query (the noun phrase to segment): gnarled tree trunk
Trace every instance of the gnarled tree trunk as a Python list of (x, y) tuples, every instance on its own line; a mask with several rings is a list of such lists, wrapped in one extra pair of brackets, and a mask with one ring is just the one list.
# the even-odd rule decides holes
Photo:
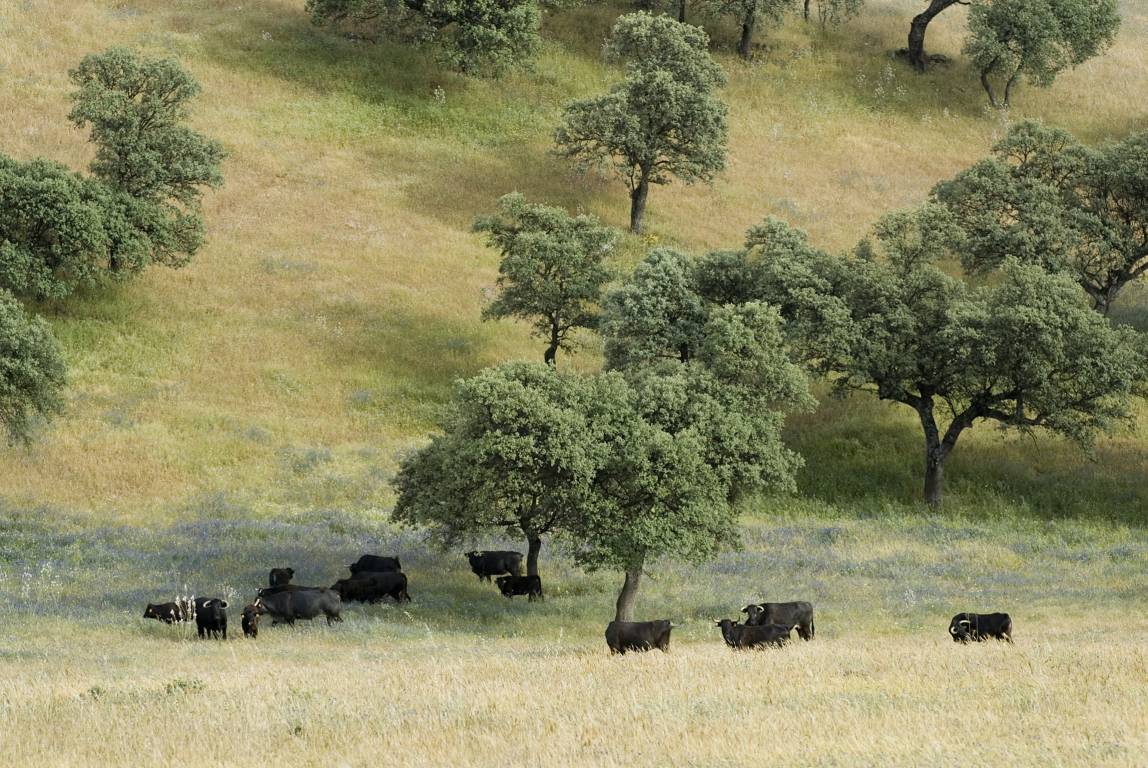
[(639, 234), (643, 231), (644, 221), (644, 217), (649, 186), (649, 173), (643, 173), (640, 180), (631, 193), (631, 204), (630, 227), (631, 232)]
[(541, 537), (537, 535), (533, 535), (528, 538), (527, 571), (527, 576), (538, 576), (538, 561), (542, 543)]
[(678, 7), (678, 21), (681, 23), (686, 23), (687, 17), (687, 0), (679, 0)]
[(956, 4), (959, 0), (932, 0), (927, 8), (912, 19), (908, 39), (908, 57), (911, 64), (920, 72), (924, 72), (928, 66), (928, 59), (925, 49), (925, 39), (927, 28), (933, 18), (952, 5)]
[(632, 621), (633, 611), (642, 574), (642, 564), (626, 569), (624, 583), (616, 603), (615, 621)]
[(544, 354), (544, 362), (548, 365), (555, 365), (556, 354), (559, 348), (561, 342), (559, 325), (557, 318), (551, 318), (550, 338), (549, 345)]
[(738, 46), (738, 53), (744, 58), (748, 60), (751, 56), (751, 49), (756, 21), (756, 11), (748, 11), (743, 20), (741, 34)]

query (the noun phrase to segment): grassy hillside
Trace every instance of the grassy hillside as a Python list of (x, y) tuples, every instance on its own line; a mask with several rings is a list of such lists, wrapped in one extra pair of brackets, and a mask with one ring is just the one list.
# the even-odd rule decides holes
[[(0, 7), (0, 150), (19, 157), (46, 156), (83, 168), (90, 148), (67, 123), (67, 71), (84, 54), (116, 43), (178, 56), (205, 86), (194, 122), (229, 150), (225, 188), (206, 199), (210, 242), (188, 269), (153, 271), (137, 283), (44, 309), (65, 344), (73, 376), (67, 417), (47, 429), (33, 450), (0, 453), (0, 497), (14, 507), (48, 506), (92, 515), (94, 520), (171, 521), (239, 507), (257, 514), (304, 507), (385, 508), (396, 454), (423, 439), (454, 379), (496, 361), (542, 354), (520, 325), (477, 321), (495, 276), (496, 258), (468, 226), (507, 191), (590, 210), (619, 227), (626, 221), (625, 191), (617, 181), (577, 177), (548, 153), (560, 106), (568, 99), (598, 92), (616, 76), (598, 57), (614, 8), (566, 12), (547, 19), (547, 43), (534, 68), (496, 81), (461, 78), (441, 71), (430, 52), (357, 42), (309, 24), (300, 0), (141, 0), (131, 3), (75, 0), (63, 12), (48, 0), (23, 0)], [(628, 241), (620, 262), (636, 259), (650, 241), (696, 250), (738, 243), (745, 228), (770, 213), (787, 218), (826, 247), (848, 248), (883, 211), (916, 204), (934, 182), (982, 155), (1004, 127), (963, 62), (919, 77), (891, 60), (916, 4), (875, 0), (855, 23), (827, 34), (796, 22), (769, 36), (751, 66), (732, 56), (733, 28), (710, 28), (729, 78), (732, 133), (729, 169), (712, 188), (673, 186), (652, 191), (650, 237)], [(1145, 430), (1101, 444), (1098, 464), (1053, 441), (1000, 440), (982, 427), (959, 451), (949, 474), (959, 509), (981, 510), (987, 496), (1015, 509), (1136, 518), (1145, 507)], [(905, 503), (915, 499), (918, 440), (910, 422), (889, 409), (858, 400), (829, 404), (790, 431), (810, 460), (802, 491), (830, 502)], [(1125, 24), (1113, 51), (1062, 77), (1050, 90), (1022, 89), (1012, 117), (1044, 117), (1095, 141), (1148, 126), (1148, 77), (1141, 38), (1148, 29), (1148, 4), (1125, 2)], [(964, 26), (960, 8), (945, 12), (930, 32), (931, 49), (957, 55)], [(1084, 480), (1083, 499), (1057, 490)], [(1142, 303), (1121, 310), (1142, 321)], [(575, 364), (596, 365), (592, 350)]]
[[(787, 439), (807, 458), (797, 498), (764, 499), (745, 515), (744, 547), (697, 568), (658, 562), (643, 587), (637, 613), (676, 621), (671, 653), (608, 659), (601, 637), (620, 579), (576, 570), (553, 541), (543, 551), (546, 602), (507, 601), (468, 574), (459, 555), (430, 551), (421, 534), (386, 522), (396, 458), (425, 438), (454, 380), (491, 363), (543, 354), (521, 325), (478, 321), (496, 275), (497, 259), (468, 228), (507, 191), (590, 211), (621, 228), (628, 217), (624, 187), (612, 180), (577, 177), (548, 153), (562, 103), (603, 89), (619, 74), (602, 65), (599, 46), (620, 6), (562, 12), (546, 19), (547, 42), (533, 69), (492, 81), (443, 73), (429, 52), (356, 42), (310, 24), (299, 0), (12, 0), (0, 4), (0, 153), (50, 157), (82, 169), (91, 150), (68, 124), (68, 70), (85, 54), (117, 43), (177, 56), (205, 86), (193, 122), (227, 146), (226, 186), (206, 199), (210, 242), (190, 267), (41, 308), (64, 343), (72, 373), (67, 412), (30, 450), (0, 450), (0, 765), (499, 765), (743, 765), (753, 755), (800, 764), (909, 766), (983, 762), (975, 744), (1015, 766), (1145, 764), (1148, 711), (1148, 407), (1134, 430), (1101, 441), (1092, 455), (1051, 437), (1015, 438), (981, 424), (964, 438), (947, 467), (946, 513), (927, 515), (919, 503), (921, 437), (911, 413), (867, 398), (825, 399), (815, 413), (791, 420)], [(654, 188), (649, 236), (626, 239), (616, 266), (630, 265), (653, 242), (699, 251), (739, 243), (745, 228), (772, 213), (791, 221), (826, 248), (848, 249), (882, 212), (918, 203), (934, 183), (981, 156), (1006, 127), (962, 60), (919, 77), (891, 59), (919, 2), (871, 0), (860, 20), (828, 34), (795, 21), (767, 36), (752, 65), (733, 57), (734, 28), (712, 24), (717, 53), (730, 76), (730, 169), (712, 186)], [(1123, 0), (1125, 21), (1115, 48), (1043, 90), (1021, 88), (1011, 118), (1042, 117), (1095, 142), (1148, 127), (1148, 0)], [(350, 609), (340, 626), (265, 627), (257, 642), (238, 640), (238, 614), (272, 566), (294, 566), (300, 583), (329, 584), (363, 551), (401, 554), (415, 602)], [(817, 641), (776, 652), (734, 654), (721, 644), (710, 620), (759, 599), (810, 599), (817, 607)], [(213, 644), (139, 617), (145, 603), (192, 592), (232, 600), (232, 640)], [(1009, 610), (1018, 624), (1016, 646), (954, 647), (944, 629), (957, 610)], [(957, 56), (965, 24), (960, 7), (933, 22), (930, 49)], [(1138, 290), (1116, 309), (1119, 319), (1148, 329), (1148, 291)], [(591, 339), (587, 351), (562, 365), (597, 366)]]

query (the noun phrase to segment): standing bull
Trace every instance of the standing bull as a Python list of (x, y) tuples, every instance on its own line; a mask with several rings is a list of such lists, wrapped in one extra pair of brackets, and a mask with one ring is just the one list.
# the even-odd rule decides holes
[(515, 575), (521, 575), (523, 554), (515, 551), (471, 551), (466, 554), (472, 571), (482, 580), (490, 581), (492, 576), (504, 574)]
[(982, 614), (962, 612), (953, 617), (950, 623), (949, 632), (954, 642), (963, 643), (984, 641), (991, 638), (1012, 643), (1013, 623), (1008, 613), (992, 613)]
[(400, 572), (365, 573), (360, 572), (350, 579), (343, 579), (336, 582), (330, 589), (340, 594), (344, 602), (352, 601), (374, 603), (381, 601), (383, 597), (390, 597), (397, 602), (410, 601), (407, 576)]
[(275, 623), (293, 624), (296, 619), (311, 620), (323, 613), (326, 618), (328, 625), (341, 620), (342, 600), (338, 592), (323, 588), (304, 588), (290, 591), (272, 592), (266, 589), (260, 590), (259, 596), (253, 604), (258, 612), (271, 615)]
[(605, 633), (606, 640), (612, 654), (624, 654), (628, 651), (646, 651), (656, 648), (664, 652), (668, 650), (673, 624), (668, 619), (643, 622), (633, 622), (613, 621), (608, 624)]
[(747, 614), (746, 626), (756, 626), (774, 624), (796, 627), (799, 637), (803, 640), (811, 640), (815, 636), (814, 615), (811, 603), (802, 601), (795, 602), (751, 604), (744, 607), (741, 612)]
[(527, 595), (530, 602), (536, 599), (544, 599), (540, 576), (514, 576), (508, 575), (498, 577), (495, 582), (503, 596), (509, 599), (517, 595)]
[(348, 567), (353, 576), (362, 573), (371, 573), (398, 572), (402, 570), (399, 559), (395, 557), (388, 557), (365, 554)]
[(739, 649), (772, 646), (780, 647), (790, 642), (792, 626), (777, 624), (751, 625), (742, 625), (727, 618), (714, 623), (720, 628), (724, 640), (730, 647)]

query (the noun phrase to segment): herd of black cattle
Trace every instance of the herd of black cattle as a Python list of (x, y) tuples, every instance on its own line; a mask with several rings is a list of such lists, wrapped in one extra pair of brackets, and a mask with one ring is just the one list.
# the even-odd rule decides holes
[[(259, 589), (255, 600), (243, 608), (241, 624), (246, 637), (257, 638), (260, 617), (269, 614), (273, 624), (292, 624), (298, 619), (311, 620), (323, 614), (329, 624), (340, 621), (343, 602), (376, 603), (387, 597), (399, 603), (411, 600), (406, 577), (397, 558), (366, 554), (349, 566), (350, 578), (341, 579), (329, 588), (292, 585), (293, 568), (273, 568), (269, 575), (269, 586)], [(795, 629), (801, 640), (813, 640), (815, 633), (813, 605), (807, 601), (750, 604), (740, 610), (747, 615), (744, 624), (727, 619), (715, 621), (726, 644), (735, 649), (786, 645)], [(510, 551), (474, 551), (466, 553), (472, 572), (488, 583), (493, 576), (503, 597), (526, 596), (531, 601), (544, 598), (539, 576), (521, 576), (523, 554)], [(199, 637), (227, 637), (227, 601), (220, 598), (196, 598), (146, 606), (144, 617), (171, 624), (195, 621)], [(668, 650), (671, 631), (675, 625), (669, 620), (637, 622), (611, 621), (604, 632), (611, 653), (623, 654), (629, 651)], [(1013, 622), (1007, 613), (960, 613), (952, 618), (948, 632), (956, 643), (994, 639), (1012, 642)]]

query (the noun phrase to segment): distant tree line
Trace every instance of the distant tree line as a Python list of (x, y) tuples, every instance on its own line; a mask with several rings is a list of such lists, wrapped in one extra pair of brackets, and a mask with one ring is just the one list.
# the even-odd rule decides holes
[[(1022, 80), (1043, 88), (1052, 84), (1058, 74), (1104, 52), (1112, 44), (1121, 23), (1116, 0), (931, 0), (926, 8), (912, 18), (904, 55), (917, 70), (924, 72), (935, 57), (928, 55), (925, 45), (928, 26), (941, 13), (956, 4), (971, 6), (964, 52), (971, 59), (992, 107), (1009, 108), (1015, 87)], [(595, 4), (593, 0), (309, 0), (306, 7), (315, 24), (346, 26), (416, 43), (433, 43), (445, 65), (465, 74), (496, 74), (511, 66), (527, 63), (541, 45), (541, 19), (546, 9)], [(669, 18), (685, 24), (692, 13), (733, 19), (740, 29), (736, 49), (741, 58), (752, 59), (756, 38), (765, 30), (777, 27), (788, 14), (799, 13), (808, 23), (815, 14), (822, 26), (843, 24), (862, 12), (864, 0), (815, 0), (780, 0), (635, 0), (634, 7), (645, 13), (667, 12)]]
[(96, 151), (87, 176), (45, 159), (21, 161), (0, 154), (0, 422), (10, 441), (27, 442), (34, 424), (61, 411), (65, 368), (60, 350), (44, 321), (27, 317), (24, 306), (48, 300), (64, 300), (76, 293), (135, 276), (153, 263), (175, 267), (185, 265), (204, 242), (204, 229), (200, 201), (203, 189), (218, 187), (222, 181), (219, 169), (224, 153), (220, 144), (186, 127), (190, 102), (200, 93), (198, 83), (173, 60), (146, 58), (124, 48), (87, 56), (69, 75), (74, 88), (70, 120), (78, 128), (87, 129)]

